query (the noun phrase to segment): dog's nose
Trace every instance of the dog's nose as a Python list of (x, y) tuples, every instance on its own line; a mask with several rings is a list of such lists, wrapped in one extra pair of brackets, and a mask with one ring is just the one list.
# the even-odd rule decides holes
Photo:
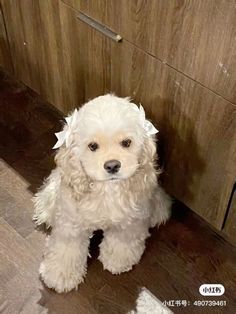
[(119, 170), (121, 166), (121, 165), (120, 161), (116, 160), (108, 160), (110, 161), (106, 161), (104, 164), (104, 168), (108, 173), (113, 174), (117, 173)]

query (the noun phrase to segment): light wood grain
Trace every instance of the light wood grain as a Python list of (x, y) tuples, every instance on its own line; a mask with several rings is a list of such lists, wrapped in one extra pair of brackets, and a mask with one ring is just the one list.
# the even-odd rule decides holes
[(155, 121), (157, 127), (160, 131), (160, 145), (164, 148), (162, 152), (165, 163), (164, 184), (169, 193), (182, 201), (217, 228), (221, 228), (235, 177), (235, 165), (232, 166), (231, 150), (236, 147), (234, 139), (236, 132), (236, 107), (210, 91), (135, 47), (125, 40), (121, 46), (112, 45), (112, 75), (112, 91), (122, 96), (131, 96), (137, 103), (141, 102), (146, 110), (148, 117)]
[(28, 183), (24, 179), (19, 176), (17, 176), (15, 171), (9, 167), (5, 167), (5, 171), (2, 173), (0, 173), (0, 194), (1, 204), (0, 213), (0, 217), (4, 218), (6, 222), (10, 225), (23, 237), (25, 237), (31, 233), (34, 229), (34, 225), (31, 218), (33, 211), (32, 212), (33, 204), (31, 200), (33, 196), (28, 190)]
[(39, 288), (42, 287), (38, 279), (37, 273), (38, 263), (31, 252), (30, 248), (24, 240), (18, 235), (16, 231), (12, 228), (2, 219), (0, 219), (0, 260), (1, 270), (0, 274), (1, 278), (0, 289), (4, 298), (1, 301), (0, 307), (3, 313), (19, 313), (19, 308), (25, 314), (24, 309), (34, 294), (36, 301), (31, 303), (31, 312), (27, 313), (38, 313), (41, 307), (37, 302), (40, 298), (40, 292)]

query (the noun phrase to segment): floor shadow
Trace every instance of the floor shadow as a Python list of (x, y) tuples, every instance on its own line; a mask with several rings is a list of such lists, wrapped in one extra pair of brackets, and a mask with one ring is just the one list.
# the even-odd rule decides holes
[(34, 92), (22, 84), (14, 80), (2, 71), (0, 71), (0, 152), (1, 158), (29, 183), (29, 188), (33, 194), (41, 184), (43, 180), (51, 171), (54, 167), (54, 156), (55, 152), (52, 148), (56, 141), (55, 133), (61, 129), (63, 119), (62, 114), (45, 101), (42, 101), (38, 94)]

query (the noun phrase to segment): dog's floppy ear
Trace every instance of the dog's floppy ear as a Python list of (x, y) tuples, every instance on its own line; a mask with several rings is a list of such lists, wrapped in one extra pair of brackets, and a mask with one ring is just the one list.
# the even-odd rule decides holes
[(146, 137), (144, 141), (142, 155), (141, 160), (141, 164), (145, 165), (146, 164), (150, 163), (152, 165), (157, 161), (156, 144), (156, 140), (154, 135)]
[(66, 122), (62, 131), (55, 134), (58, 140), (53, 149), (59, 148), (56, 154), (55, 159), (56, 164), (60, 171), (62, 182), (74, 190), (75, 190), (77, 197), (85, 192), (89, 187), (89, 181), (87, 176), (78, 157), (78, 154), (76, 154), (74, 145), (73, 144), (74, 137), (77, 131), (78, 117), (78, 112), (76, 108), (72, 114), (65, 118)]
[(77, 154), (74, 153), (72, 148), (61, 147), (57, 153), (55, 157), (55, 161), (60, 171), (62, 183), (63, 183), (73, 189), (76, 193), (76, 197), (78, 197), (83, 194), (87, 191), (89, 190), (89, 179), (84, 170), (80, 160), (78, 160)]
[(89, 185), (89, 181), (87, 176), (82, 166), (81, 162), (78, 158), (78, 155), (75, 150), (74, 143), (75, 136), (78, 136), (77, 130), (78, 120), (78, 112), (76, 108), (71, 115), (65, 118), (66, 122), (62, 131), (56, 134), (58, 140), (56, 144), (53, 148), (59, 148), (55, 157), (55, 161), (57, 166), (60, 170), (62, 182), (63, 182), (75, 191), (77, 197), (82, 194), (88, 189)]

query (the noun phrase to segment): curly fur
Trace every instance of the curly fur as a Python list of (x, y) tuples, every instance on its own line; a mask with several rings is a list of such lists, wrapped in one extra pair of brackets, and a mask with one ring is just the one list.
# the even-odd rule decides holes
[[(100, 229), (104, 230), (104, 238), (100, 246), (100, 254), (99, 259), (102, 263), (104, 268), (116, 275), (129, 270), (138, 263), (145, 249), (145, 241), (149, 234), (149, 228), (163, 223), (169, 218), (171, 203), (170, 199), (158, 184), (158, 178), (159, 172), (155, 170), (156, 152), (156, 144), (153, 136), (148, 136), (140, 122), (138, 111), (133, 109), (135, 105), (127, 98), (119, 98), (113, 95), (105, 95), (97, 98), (87, 103), (77, 112), (71, 113), (76, 116), (76, 122), (70, 133), (70, 143), (67, 148), (65, 144), (58, 150), (55, 160), (57, 165), (34, 198), (35, 206), (34, 221), (38, 224), (46, 223), (46, 225), (53, 227), (51, 235), (47, 240), (45, 255), (40, 267), (40, 275), (48, 287), (53, 288), (58, 292), (66, 292), (78, 287), (83, 280), (86, 273), (89, 242), (94, 230)], [(103, 167), (105, 161), (111, 159), (121, 160), (121, 170), (115, 175), (108, 174)], [(121, 147), (120, 141), (127, 138), (132, 139), (131, 146), (127, 148)], [(88, 144), (94, 141), (99, 144), (99, 149), (93, 152), (89, 150)]]

